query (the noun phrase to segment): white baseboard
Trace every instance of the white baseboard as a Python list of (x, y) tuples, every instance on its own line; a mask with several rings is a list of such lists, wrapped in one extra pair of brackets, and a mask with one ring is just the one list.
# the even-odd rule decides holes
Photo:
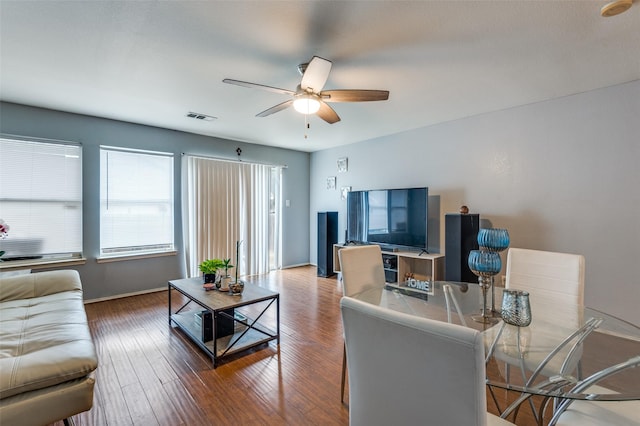
[(288, 269), (300, 267), (305, 266), (317, 266), (309, 263), (300, 263), (302, 264), (297, 264), (284, 266), (280, 269)]
[[(133, 296), (162, 291), (167, 291), (167, 285), (162, 287), (141, 291), (109, 296), (100, 298), (85, 300), (83, 304), (88, 304), (111, 300)], [(302, 264), (290, 265), (282, 267), (282, 269), (288, 269), (305, 266), (317, 266), (309, 263), (300, 263)]]
[(134, 292), (116, 295), (99, 298), (87, 300), (84, 301), (84, 304), (87, 304), (99, 302), (111, 300), (122, 298), (139, 295), (157, 292), (162, 291), (167, 291), (167, 285), (162, 287)]

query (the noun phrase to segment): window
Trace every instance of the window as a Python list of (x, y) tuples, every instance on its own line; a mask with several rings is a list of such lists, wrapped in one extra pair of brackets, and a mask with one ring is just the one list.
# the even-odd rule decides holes
[(173, 220), (174, 204), (173, 154), (156, 152), (128, 150), (112, 147), (100, 146), (100, 256), (123, 256), (174, 251), (174, 224)]
[(81, 257), (82, 249), (82, 152), (81, 145), (55, 141), (41, 140), (30, 140), (14, 137), (0, 137), (0, 218), (10, 226), (8, 236), (0, 241), (0, 250), (5, 252), (2, 260), (34, 259), (47, 258), (51, 259)]

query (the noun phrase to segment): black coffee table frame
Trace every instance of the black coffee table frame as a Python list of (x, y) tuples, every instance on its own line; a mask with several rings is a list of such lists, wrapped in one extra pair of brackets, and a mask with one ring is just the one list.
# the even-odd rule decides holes
[[(211, 357), (215, 369), (221, 359), (274, 340), (280, 345), (280, 317), (279, 294), (247, 282), (242, 295), (233, 295), (215, 290), (204, 291), (201, 277), (168, 281), (169, 326), (174, 324), (188, 336), (191, 340)], [(172, 314), (172, 293), (173, 289), (187, 298), (187, 302)], [(276, 311), (275, 331), (260, 322), (270, 309)], [(253, 318), (238, 311), (237, 308), (250, 307), (255, 315)], [(202, 310), (184, 310), (191, 303), (197, 304)]]

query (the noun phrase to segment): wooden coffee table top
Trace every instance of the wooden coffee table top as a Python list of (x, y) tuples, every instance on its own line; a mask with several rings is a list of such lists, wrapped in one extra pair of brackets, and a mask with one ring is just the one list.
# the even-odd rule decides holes
[(228, 292), (224, 292), (217, 290), (210, 290), (208, 291), (203, 288), (203, 281), (201, 277), (191, 278), (173, 280), (169, 281), (168, 285), (182, 293), (190, 299), (211, 310), (215, 311), (243, 306), (254, 303), (279, 297), (279, 293), (245, 282), (244, 291), (239, 295), (232, 295)]

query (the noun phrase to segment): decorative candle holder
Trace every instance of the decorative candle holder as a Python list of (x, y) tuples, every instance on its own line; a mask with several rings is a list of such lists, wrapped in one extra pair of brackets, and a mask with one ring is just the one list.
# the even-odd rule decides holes
[(505, 323), (520, 327), (525, 327), (529, 325), (532, 319), (531, 310), (528, 292), (524, 291), (509, 289), (505, 289), (503, 293), (503, 298), (501, 316)]
[(244, 282), (242, 281), (239, 281), (235, 282), (229, 283), (229, 294), (234, 295), (241, 295), (244, 289)]
[(479, 230), (477, 240), (480, 247), (486, 250), (500, 252), (504, 251), (509, 246), (510, 238), (507, 229), (491, 228), (483, 228)]
[(473, 320), (479, 322), (486, 324), (492, 324), (498, 322), (497, 318), (493, 317), (487, 303), (487, 291), (492, 287), (493, 281), (493, 276), (500, 272), (501, 266), (501, 259), (499, 253), (494, 251), (480, 250), (472, 250), (469, 255), (468, 262), (468, 266), (473, 273), (479, 277), (479, 283), (481, 287), (483, 301), (480, 315), (476, 315), (472, 316)]
[(244, 282), (240, 280), (238, 275), (240, 267), (239, 252), (240, 247), (243, 241), (244, 240), (236, 241), (236, 261), (235, 280), (233, 283), (229, 283), (229, 294), (234, 295), (241, 295), (244, 289)]
[[(508, 248), (510, 241), (509, 233), (506, 229), (494, 228), (484, 228), (479, 230), (477, 241), (480, 249), (486, 251), (501, 252)], [(495, 289), (493, 281), (493, 277), (491, 277), (491, 314), (496, 317), (500, 316), (500, 312), (495, 307)]]

